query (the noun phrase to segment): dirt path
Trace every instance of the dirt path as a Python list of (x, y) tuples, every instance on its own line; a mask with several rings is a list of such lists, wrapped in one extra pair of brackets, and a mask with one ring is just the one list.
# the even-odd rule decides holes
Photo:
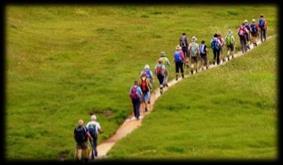
[[(116, 142), (126, 136), (130, 133), (137, 128), (141, 126), (144, 117), (151, 113), (152, 110), (156, 100), (160, 97), (160, 93), (159, 89), (156, 89), (152, 92), (151, 97), (151, 104), (149, 108), (148, 112), (143, 112), (143, 108), (141, 106), (141, 114), (143, 117), (142, 119), (138, 120), (135, 119), (131, 116), (124, 121), (124, 122), (119, 128), (114, 135), (100, 144), (99, 144), (97, 148), (98, 152), (98, 158), (105, 158), (110, 150), (115, 144)], [(177, 82), (175, 79), (168, 82), (169, 87), (164, 89), (164, 93), (173, 86), (175, 85), (183, 79), (179, 78)], [(223, 63), (222, 61), (219, 65), (212, 65), (214, 64), (209, 65), (209, 69), (211, 69), (227, 63), (232, 58), (226, 58)], [(234, 58), (241, 57), (239, 56), (245, 55), (240, 52), (238, 52), (234, 54)], [(191, 75), (185, 75), (185, 78), (187, 78), (194, 75), (195, 74)], [(248, 52), (254, 48), (251, 44), (251, 48)], [(266, 39), (268, 40), (273, 36), (271, 36)], [(258, 46), (262, 43), (258, 42)], [(201, 72), (206, 70), (202, 70), (198, 72)]]

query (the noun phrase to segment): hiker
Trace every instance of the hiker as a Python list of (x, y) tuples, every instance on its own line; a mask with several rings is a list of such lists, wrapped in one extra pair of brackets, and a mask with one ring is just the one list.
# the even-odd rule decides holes
[(219, 54), (220, 62), (221, 60), (224, 61), (221, 59), (224, 59), (223, 51), (224, 43), (225, 45), (224, 40), (220, 33), (217, 33), (217, 38), (219, 39), (220, 43), (220, 49)]
[(171, 64), (170, 63), (169, 59), (166, 57), (166, 54), (163, 50), (160, 54), (160, 56), (159, 60), (161, 60), (163, 65), (165, 66), (165, 71), (164, 86), (167, 87), (168, 87), (168, 81), (169, 73), (168, 69), (169, 69)]
[(93, 159), (98, 156), (97, 147), (98, 134), (103, 132), (103, 130), (102, 130), (100, 125), (97, 121), (97, 119), (96, 115), (92, 114), (94, 115), (91, 115), (91, 121), (88, 122), (86, 126), (87, 129), (89, 133), (92, 138), (93, 139), (89, 139), (92, 149), (89, 156), (91, 160), (92, 159)]
[(179, 43), (180, 47), (181, 46), (183, 53), (186, 57), (189, 57), (188, 48), (189, 43), (187, 39), (186, 33), (182, 33), (182, 35), (180, 36)]
[(233, 31), (232, 33), (231, 29), (229, 29), (227, 35), (225, 37), (225, 41), (227, 48), (227, 54), (229, 57), (231, 52), (232, 58), (234, 57), (234, 53), (235, 39), (233, 35)]
[(146, 78), (150, 81), (150, 85), (153, 86), (153, 74), (151, 70), (150, 71), (150, 67), (147, 63), (144, 67), (144, 71), (143, 69), (140, 74), (140, 79), (144, 73), (146, 74)]
[(143, 73), (138, 83), (139, 87), (141, 88), (142, 94), (142, 100), (141, 100), (142, 102), (140, 103), (144, 104), (145, 110), (146, 113), (148, 111), (148, 107), (147, 104), (150, 104), (150, 92), (152, 88), (150, 82), (149, 78), (148, 80), (146, 74), (147, 73)]
[(211, 41), (211, 47), (213, 51), (214, 59), (213, 57), (214, 61), (214, 64), (216, 64), (216, 61), (218, 66), (220, 63), (220, 49), (221, 45), (220, 47), (221, 44), (220, 39), (219, 41), (217, 33), (215, 33)]
[(80, 119), (77, 126), (74, 130), (74, 138), (76, 142), (76, 146), (75, 157), (76, 160), (82, 160), (86, 162), (88, 161), (88, 143), (87, 143), (89, 138), (92, 139), (92, 138), (87, 129), (84, 125), (84, 121), (81, 119)]
[(246, 45), (247, 49), (250, 49), (250, 45), (249, 47), (250, 41), (250, 26), (248, 22), (248, 20), (244, 20), (244, 25), (246, 29), (245, 37), (246, 39)]
[(267, 22), (263, 15), (260, 15), (259, 22), (258, 20), (258, 25), (259, 29), (261, 42), (262, 42), (266, 40), (267, 26)]
[(201, 61), (201, 67), (206, 67), (207, 70), (208, 68), (208, 61), (207, 56), (208, 52), (207, 47), (204, 40), (202, 40), (201, 43), (200, 48), (199, 46)]
[(138, 85), (138, 81), (136, 80), (135, 79), (133, 87), (130, 90), (129, 95), (131, 99), (133, 106), (134, 117), (138, 120), (141, 118), (140, 113), (140, 106), (142, 98), (142, 91), (140, 87)]
[(165, 66), (162, 62), (162, 60), (158, 60), (158, 64), (156, 64), (155, 69), (155, 73), (159, 81), (160, 87), (160, 94), (164, 93), (163, 92), (164, 83), (165, 73), (165, 68), (166, 70)]
[(247, 50), (246, 33), (248, 33), (248, 30), (246, 28), (244, 23), (242, 23), (239, 28), (238, 31), (238, 35), (240, 39), (240, 41), (242, 53), (245, 53)]
[(188, 50), (188, 47), (189, 43), (187, 39), (186, 33), (182, 33), (182, 34), (179, 40), (179, 45), (181, 46), (183, 54), (184, 54), (184, 60), (185, 58), (184, 62), (186, 63), (184, 63), (187, 67), (188, 69), (189, 65), (189, 61), (190, 57)]
[(192, 75), (195, 69), (197, 73), (198, 69), (198, 65), (199, 49), (199, 45), (196, 43), (197, 39), (194, 35), (192, 38), (192, 42), (189, 45), (189, 53), (191, 58), (190, 62), (191, 60), (191, 71)]
[(251, 42), (255, 45), (253, 46), (257, 46), (257, 42), (258, 32), (258, 30), (259, 32), (258, 27), (256, 23), (255, 19), (252, 19), (252, 22), (250, 26), (251, 32)]
[(176, 51), (174, 53), (174, 59), (176, 71), (176, 80), (178, 80), (179, 71), (181, 72), (182, 78), (184, 78), (184, 74), (183, 63), (185, 59), (184, 56), (183, 52), (181, 51), (181, 47), (178, 45), (177, 44)]

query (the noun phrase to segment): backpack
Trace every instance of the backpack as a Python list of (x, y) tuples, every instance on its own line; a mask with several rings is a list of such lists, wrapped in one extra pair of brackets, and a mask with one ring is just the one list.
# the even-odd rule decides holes
[(265, 24), (265, 20), (264, 19), (260, 19), (259, 22), (259, 26), (260, 28), (264, 28)]
[(75, 139), (77, 143), (82, 143), (87, 141), (86, 132), (87, 132), (85, 127), (77, 127), (77, 129), (76, 127), (74, 131), (75, 137)]
[(220, 43), (219, 43), (217, 38), (214, 38), (211, 43), (211, 48), (217, 50), (221, 49), (220, 48)]
[(143, 72), (145, 73), (147, 78), (149, 79), (153, 78), (151, 76), (151, 74), (149, 69), (147, 69)]
[(257, 34), (257, 29), (255, 24), (251, 24), (251, 33), (255, 34), (256, 32)]
[(182, 61), (182, 60), (180, 52), (176, 51), (174, 55), (174, 58), (175, 62), (179, 62)]
[(240, 28), (238, 32), (239, 37), (240, 36), (244, 36), (246, 32), (245, 31), (244, 27), (240, 27)]
[(200, 50), (201, 54), (206, 54), (206, 45), (202, 44), (201, 46), (200, 44)]
[(190, 50), (191, 56), (195, 57), (196, 56), (197, 56), (198, 51), (198, 47), (196, 43), (192, 43)]
[(227, 35), (226, 40), (226, 44), (229, 45), (233, 44), (234, 41), (233, 40), (232, 35)]
[(163, 74), (162, 70), (163, 71), (162, 65), (158, 65), (156, 68), (156, 74), (158, 75), (162, 75)]
[(96, 125), (94, 124), (89, 124), (87, 128), (90, 134), (93, 138), (96, 138), (97, 136)]
[(186, 36), (181, 36), (181, 40), (180, 38), (181, 42), (180, 46), (183, 47), (187, 47), (186, 38), (187, 40)]
[(132, 87), (131, 91), (130, 96), (132, 99), (138, 99), (139, 97), (137, 93), (137, 86), (133, 86), (135, 87)]
[(145, 93), (149, 91), (148, 82), (147, 84), (147, 79), (143, 80), (141, 80), (141, 82), (140, 86), (142, 90), (143, 93)]

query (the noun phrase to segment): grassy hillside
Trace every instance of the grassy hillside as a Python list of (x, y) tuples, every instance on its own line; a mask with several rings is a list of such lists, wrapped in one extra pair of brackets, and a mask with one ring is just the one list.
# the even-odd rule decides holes
[[(99, 141), (105, 139), (111, 135), (131, 112), (131, 105), (127, 93), (133, 81), (147, 62), (153, 68), (161, 50), (167, 51), (172, 62), (172, 54), (182, 32), (186, 32), (190, 38), (195, 34), (199, 40), (205, 39), (207, 43), (216, 31), (226, 33), (228, 26), (235, 30), (244, 19), (258, 18), (260, 10), (268, 18), (270, 28), (268, 33), (271, 35), (276, 33), (276, 6), (161, 6), (90, 6), (37, 6), (32, 6), (7, 6), (6, 11), (6, 94), (7, 98), (6, 107), (6, 159), (56, 159), (63, 154), (72, 159), (74, 149), (73, 130), (78, 119), (82, 118), (87, 121), (89, 117), (88, 112), (95, 112), (104, 129), (105, 133), (99, 137)], [(213, 58), (211, 52), (209, 58)], [(171, 72), (175, 71), (172, 67)]]
[(273, 39), (244, 56), (234, 60), (224, 66), (208, 71), (187, 79), (171, 89), (166, 93), (156, 103), (154, 112), (149, 116), (147, 116), (142, 126), (132, 134), (119, 142), (117, 144), (110, 153), (110, 157), (115, 158), (158, 159), (268, 159), (277, 159), (277, 102), (277, 63), (276, 59), (277, 51), (276, 39)]

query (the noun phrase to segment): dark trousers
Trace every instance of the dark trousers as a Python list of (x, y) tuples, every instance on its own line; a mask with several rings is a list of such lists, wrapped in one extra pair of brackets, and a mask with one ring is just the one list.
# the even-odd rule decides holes
[(137, 99), (132, 99), (133, 108), (134, 114), (134, 116), (138, 119), (140, 115), (140, 103), (141, 105), (140, 100), (139, 98)]
[(182, 52), (183, 52), (185, 57), (189, 57), (188, 47), (182, 47)]
[(266, 40), (266, 29), (261, 29), (260, 27), (260, 34), (261, 42), (263, 42), (263, 40)]
[(203, 53), (200, 54), (201, 60), (205, 63), (202, 65), (209, 66), (206, 64), (208, 64), (207, 60), (208, 62), (207, 58), (207, 54), (201, 54)]
[(176, 69), (176, 73), (179, 73), (180, 70), (182, 74), (184, 71), (183, 66), (183, 62), (181, 61), (179, 62), (175, 62)]
[(165, 76), (161, 74), (158, 74), (157, 77), (159, 81), (159, 84), (162, 85), (163, 85), (164, 80)]
[(92, 151), (91, 158), (92, 159), (94, 159), (95, 156), (96, 158), (98, 154), (97, 149), (97, 137), (91, 137), (94, 139), (90, 140), (90, 141), (92, 148), (91, 153)]
[(220, 49), (213, 49), (214, 58), (214, 62), (216, 59), (218, 65), (219, 63), (220, 65)]
[(247, 50), (247, 44), (245, 36), (238, 36), (240, 37), (240, 41), (242, 53), (246, 52)]

